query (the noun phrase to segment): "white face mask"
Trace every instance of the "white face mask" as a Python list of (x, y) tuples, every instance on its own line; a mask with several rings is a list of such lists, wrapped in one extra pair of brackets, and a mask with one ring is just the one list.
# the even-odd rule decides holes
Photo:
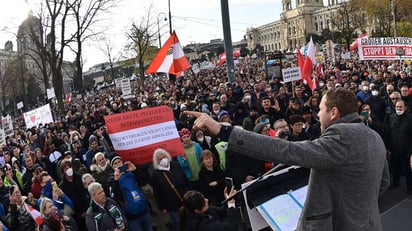
[(376, 90), (374, 90), (371, 92), (373, 96), (378, 96), (379, 92)]
[(396, 110), (396, 114), (399, 116), (403, 115), (404, 113), (404, 111), (400, 110)]
[(168, 167), (169, 165), (169, 159), (165, 157), (165, 158), (162, 159), (159, 163), (160, 166), (164, 167)]
[(251, 98), (251, 96), (250, 95), (246, 95), (245, 97), (244, 95), (245, 100), (250, 100)]
[(204, 141), (204, 137), (200, 137), (196, 139), (198, 140), (197, 141), (200, 143), (202, 143)]
[(325, 84), (322, 82), (320, 82), (319, 85), (321, 87), (323, 87)]
[(73, 170), (74, 169), (70, 168), (66, 170), (66, 175), (70, 177), (71, 176), (73, 176)]

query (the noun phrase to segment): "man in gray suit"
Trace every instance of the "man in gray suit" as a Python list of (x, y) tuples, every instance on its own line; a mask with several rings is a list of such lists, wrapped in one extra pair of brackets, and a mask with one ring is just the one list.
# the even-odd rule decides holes
[(307, 230), (378, 231), (382, 229), (377, 199), (389, 184), (389, 175), (386, 157), (386, 151), (384, 143), (378, 134), (361, 122), (358, 116), (357, 100), (354, 93), (342, 88), (328, 90), (322, 98), (319, 115), (321, 126), (321, 136), (317, 139), (310, 141), (291, 142), (281, 139), (275, 139), (233, 127), (222, 126), (207, 115), (196, 112), (186, 112), (197, 117), (193, 128), (206, 130), (229, 142), (229, 149), (241, 154), (264, 160), (311, 168), (307, 197), (299, 222), (297, 230)]

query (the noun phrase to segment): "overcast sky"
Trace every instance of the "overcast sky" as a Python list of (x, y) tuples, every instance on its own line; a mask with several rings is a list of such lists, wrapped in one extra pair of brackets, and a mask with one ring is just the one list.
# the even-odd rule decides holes
[[(171, 6), (172, 22), (172, 26), (179, 38), (180, 42), (183, 46), (191, 43), (208, 42), (212, 39), (223, 39), (223, 32), (221, 20), (221, 15), (220, 0), (170, 0)], [(136, 21), (147, 14), (148, 9), (152, 6), (153, 15), (159, 16), (161, 40), (163, 44), (167, 40), (169, 33), (169, 21), (163, 21), (164, 17), (164, 12), (168, 17), (168, 0), (121, 0), (121, 4), (116, 8), (112, 10), (113, 14), (109, 16), (105, 24), (107, 28), (106, 32), (111, 41), (115, 41), (115, 54), (119, 54), (127, 42), (125, 33), (130, 26), (132, 21)], [(257, 27), (280, 19), (280, 14), (282, 9), (281, 0), (229, 0), (229, 6), (231, 26), (232, 42), (240, 41), (245, 34), (248, 27)], [(11, 40), (14, 44), (14, 49), (16, 49), (15, 38), (18, 26), (27, 16), (30, 9), (34, 7), (41, 0), (0, 0), (1, 4), (0, 11), (0, 46), (2, 50), (6, 41)], [(99, 49), (102, 45), (96, 42), (86, 44), (84, 49), (85, 57), (84, 71), (93, 65), (107, 61), (107, 59)], [(3, 29), (8, 26), (7, 30)]]

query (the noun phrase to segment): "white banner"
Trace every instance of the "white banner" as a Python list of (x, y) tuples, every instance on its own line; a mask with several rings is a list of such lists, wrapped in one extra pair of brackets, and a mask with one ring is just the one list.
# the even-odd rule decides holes
[(412, 58), (412, 38), (402, 37), (384, 37), (380, 38), (357, 38), (358, 46), (358, 51), (360, 60), (387, 60), (408, 59)]
[(131, 95), (132, 93), (130, 81), (131, 80), (127, 78), (123, 78), (122, 80), (121, 78), (121, 85), (122, 95), (124, 96)]
[(289, 82), (294, 81), (300, 80), (302, 78), (301, 75), (301, 71), (300, 67), (294, 67), (290, 68), (282, 69), (282, 75), (284, 84), (285, 83)]
[(21, 101), (17, 103), (17, 109), (20, 109), (24, 107), (24, 105), (22, 101)]
[(50, 99), (54, 98), (55, 97), (55, 93), (54, 88), (50, 88), (52, 89), (48, 89), (46, 90), (47, 94), (47, 98)]
[(49, 103), (43, 106), (30, 111), (23, 114), (27, 130), (33, 127), (37, 127), (40, 124), (44, 124), (42, 125), (49, 123), (54, 122)]
[(14, 131), (12, 130), (14, 130), (13, 126), (13, 122), (10, 115), (5, 116), (7, 117), (2, 117), (2, 121), (1, 119), (2, 124), (2, 128), (4, 132), (4, 133), (6, 136), (10, 136), (13, 135)]

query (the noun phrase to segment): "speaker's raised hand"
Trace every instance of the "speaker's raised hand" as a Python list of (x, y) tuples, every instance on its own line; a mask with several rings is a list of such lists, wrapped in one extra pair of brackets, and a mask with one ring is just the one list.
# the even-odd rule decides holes
[(193, 129), (199, 129), (205, 131), (207, 131), (214, 135), (216, 135), (219, 133), (221, 126), (221, 124), (208, 115), (208, 114), (195, 111), (184, 111), (183, 113), (191, 116), (196, 117), (196, 119), (193, 125)]

